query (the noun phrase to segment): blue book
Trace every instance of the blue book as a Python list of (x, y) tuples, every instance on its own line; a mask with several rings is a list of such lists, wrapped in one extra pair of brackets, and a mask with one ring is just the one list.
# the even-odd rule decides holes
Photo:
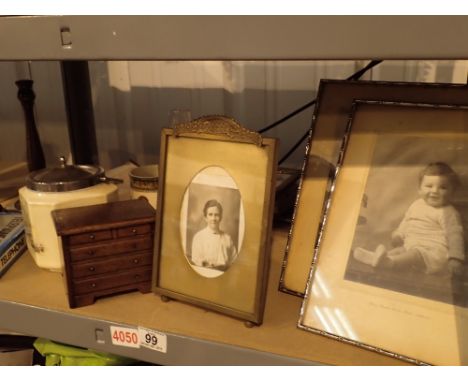
[(20, 213), (2, 212), (0, 214), (0, 278), (8, 269), (22, 254), (26, 249), (26, 243), (24, 231), (24, 224), (22, 216)]

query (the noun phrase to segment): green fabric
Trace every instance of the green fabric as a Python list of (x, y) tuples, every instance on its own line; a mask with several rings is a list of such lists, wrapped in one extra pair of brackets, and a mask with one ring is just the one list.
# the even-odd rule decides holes
[(46, 366), (105, 366), (128, 365), (136, 362), (132, 359), (107, 353), (102, 353), (87, 349), (79, 348), (54, 342), (43, 338), (38, 338), (33, 344), (35, 348), (46, 360)]

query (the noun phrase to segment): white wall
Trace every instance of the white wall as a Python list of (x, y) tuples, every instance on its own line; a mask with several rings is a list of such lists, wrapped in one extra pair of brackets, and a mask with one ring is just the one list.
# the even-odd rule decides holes
[[(315, 98), (320, 78), (344, 79), (368, 63), (361, 61), (275, 61), (257, 62), (241, 61), (229, 62), (181, 61), (161, 62), (137, 61), (114, 61), (110, 62), (90, 62), (90, 69), (100, 162), (106, 169), (121, 164), (131, 158), (142, 164), (158, 162), (160, 130), (168, 125), (168, 115), (172, 109), (191, 109), (193, 118), (210, 114), (223, 114), (233, 117), (249, 129), (259, 130)], [(48, 165), (55, 165), (58, 156), (68, 154), (69, 146), (60, 69), (58, 62), (31, 62), (30, 69), (36, 95), (36, 120)], [(0, 105), (0, 159), (25, 160), (24, 136), (24, 122), (14, 83), (22, 75), (18, 69), (18, 62), (0, 62), (0, 85), (2, 89)], [(363, 78), (376, 80), (467, 83), (467, 61), (388, 61), (376, 67)], [(312, 112), (311, 108), (267, 133), (267, 135), (280, 138), (280, 158), (309, 129)], [(285, 164), (300, 166), (304, 155), (304, 143)]]

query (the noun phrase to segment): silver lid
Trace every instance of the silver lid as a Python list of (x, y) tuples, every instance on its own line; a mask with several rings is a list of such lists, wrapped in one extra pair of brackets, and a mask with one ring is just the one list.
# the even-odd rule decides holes
[(26, 182), (26, 186), (30, 189), (37, 191), (52, 192), (62, 192), (75, 190), (89, 187), (102, 182), (105, 178), (104, 174), (104, 170), (100, 167), (89, 165), (66, 165), (64, 157), (60, 157), (61, 166), (54, 168), (47, 168), (32, 172), (27, 177)]

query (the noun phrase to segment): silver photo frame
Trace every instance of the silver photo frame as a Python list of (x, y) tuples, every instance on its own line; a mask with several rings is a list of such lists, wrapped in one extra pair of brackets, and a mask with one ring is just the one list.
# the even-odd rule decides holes
[[(369, 101), (355, 101), (344, 137), (336, 169), (332, 177), (332, 184), (320, 227), (305, 296), (298, 324), (299, 328), (418, 364), (453, 365), (468, 365), (468, 276), (464, 244), (468, 234), (468, 107), (464, 106)], [(427, 184), (438, 183), (438, 192), (425, 193)], [(400, 235), (401, 242), (392, 241)]]

